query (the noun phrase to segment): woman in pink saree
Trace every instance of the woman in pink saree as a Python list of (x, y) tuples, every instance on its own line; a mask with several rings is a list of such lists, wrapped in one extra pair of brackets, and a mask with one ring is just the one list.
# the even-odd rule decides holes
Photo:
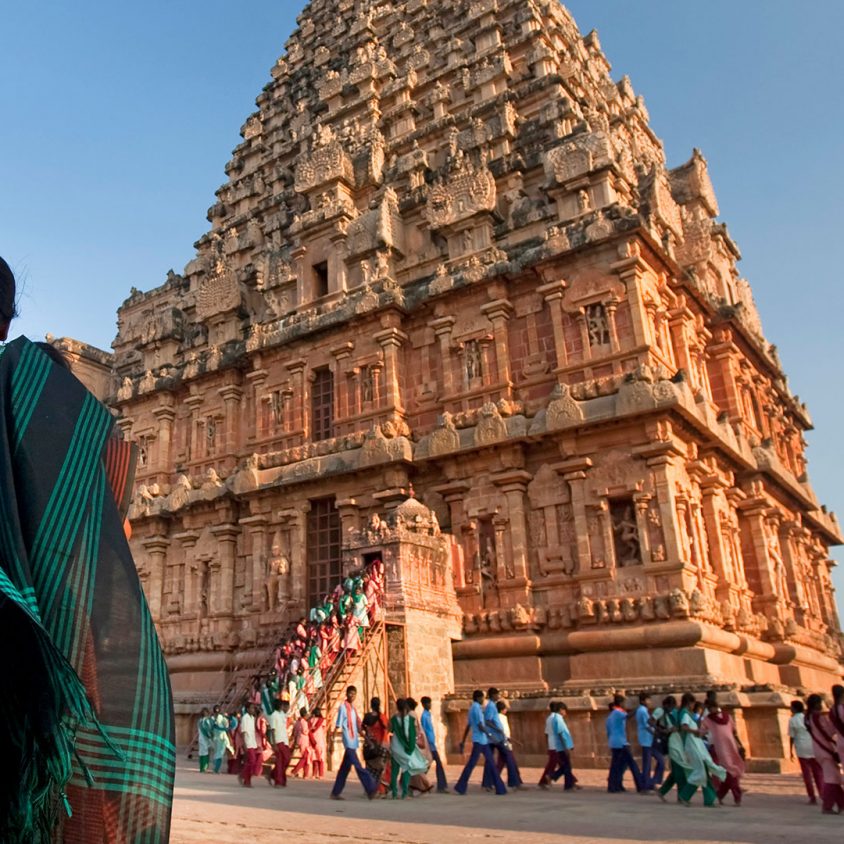
[(745, 764), (739, 743), (736, 738), (736, 730), (734, 720), (716, 703), (710, 703), (708, 715), (702, 720), (701, 731), (707, 735), (720, 765), (727, 770), (727, 776), (717, 789), (718, 800), (721, 804), (728, 793), (732, 792), (736, 806), (740, 806), (743, 792), (740, 783), (745, 771)]
[(837, 746), (837, 735), (830, 717), (823, 711), (823, 700), (819, 694), (812, 694), (807, 701), (806, 726), (812, 738), (816, 758), (823, 770), (824, 787), (822, 797), (823, 814), (833, 814), (836, 804), (840, 812), (844, 810), (844, 789), (842, 785), (841, 769)]

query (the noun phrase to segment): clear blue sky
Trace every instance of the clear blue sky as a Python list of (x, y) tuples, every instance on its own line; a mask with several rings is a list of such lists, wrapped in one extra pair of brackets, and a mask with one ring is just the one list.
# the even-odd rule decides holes
[[(133, 285), (145, 290), (161, 283), (170, 267), (180, 270), (193, 254), (192, 244), (206, 229), (205, 213), (224, 178), (223, 165), (304, 3), (263, 0), (234, 4), (217, 0), (149, 0), (145, 3), (42, 1), (7, 4), (3, 12), (4, 43), (0, 56), (0, 251), (26, 283), (17, 330), (30, 336), (69, 335), (108, 347), (115, 333), (115, 310)], [(617, 78), (626, 73), (646, 100), (656, 132), (664, 139), (670, 163), (682, 163), (696, 145), (707, 155), (724, 218), (744, 252), (742, 271), (752, 282), (769, 339), (778, 346), (793, 389), (808, 403), (819, 431), (810, 435), (810, 472), (821, 499), (844, 515), (844, 495), (838, 483), (844, 472), (837, 424), (844, 407), (840, 374), (844, 294), (839, 278), (844, 166), (843, 50), (844, 4), (839, 0), (708, 0), (696, 3), (673, 0), (573, 0), (568, 5), (583, 31), (597, 28)], [(844, 593), (842, 571), (836, 581)]]

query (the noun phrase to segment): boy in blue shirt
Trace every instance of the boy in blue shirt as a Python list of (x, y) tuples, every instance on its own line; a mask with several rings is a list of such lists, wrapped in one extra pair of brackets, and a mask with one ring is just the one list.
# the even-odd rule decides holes
[[(650, 695), (642, 692), (639, 696), (640, 704), (636, 712), (637, 739), (642, 751), (642, 788), (647, 791), (652, 791), (663, 782), (665, 763), (664, 756), (655, 745), (655, 731), (651, 714), (652, 706)], [(653, 762), (656, 762), (656, 771), (652, 776)]]
[(626, 733), (626, 725), (628, 713), (624, 707), (626, 698), (622, 695), (615, 694), (606, 723), (608, 745), (611, 752), (611, 763), (608, 778), (608, 793), (617, 793), (626, 791), (623, 785), (623, 775), (629, 769), (633, 776), (637, 792), (643, 793), (643, 789), (640, 771), (632, 755)]
[[(521, 789), (523, 784), (513, 752), (507, 743), (507, 739), (500, 719), (498, 710), (499, 690), (495, 688), (489, 688), (487, 695), (488, 701), (483, 711), (484, 719), (487, 727), (491, 751), (498, 751), (499, 757), (506, 765), (508, 774), (507, 787), (515, 789)], [(485, 766), (482, 786), (487, 789), (491, 789), (492, 785), (491, 771)], [(496, 771), (500, 766), (496, 765)]]
[(425, 696), (420, 699), (423, 709), (421, 717), (421, 726), (426, 738), (433, 761), (436, 767), (437, 785), (437, 789), (438, 793), (448, 793), (448, 786), (444, 767), (437, 749), (435, 732), (431, 713), (432, 701), (430, 697)]
[(331, 795), (331, 799), (338, 800), (343, 800), (342, 794), (350, 769), (354, 768), (367, 795), (370, 800), (376, 795), (378, 785), (363, 767), (358, 757), (360, 741), (361, 720), (354, 706), (357, 693), (356, 687), (348, 686), (346, 700), (339, 708), (335, 728), (341, 731), (344, 754)]
[(454, 790), (461, 795), (465, 795), (470, 777), (481, 755), (484, 756), (485, 764), (490, 770), (496, 794), (502, 795), (507, 793), (507, 789), (498, 773), (490, 746), (489, 731), (484, 718), (483, 708), (484, 694), (482, 690), (476, 690), (473, 694), (473, 702), (470, 707), (467, 726), (459, 746), (461, 754), (463, 754), (466, 738), (470, 731), (472, 735), (472, 752)]

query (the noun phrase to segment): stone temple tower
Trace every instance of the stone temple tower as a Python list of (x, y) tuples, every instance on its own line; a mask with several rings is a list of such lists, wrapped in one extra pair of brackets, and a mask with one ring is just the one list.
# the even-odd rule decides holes
[[(812, 426), (762, 329), (749, 285), (737, 272), (738, 248), (721, 222), (705, 159), (699, 151), (672, 169), (628, 77), (614, 82), (595, 33), (584, 36), (557, 0), (315, 0), (307, 6), (248, 119), (191, 264), (148, 293), (134, 292), (121, 308), (115, 347), (120, 424), (143, 454), (133, 518), (136, 557), (167, 652), (182, 720), (216, 697), (238, 655), (271, 647), (283, 626), (378, 543), (362, 537), (370, 523), (391, 522), (412, 487), (451, 548), (450, 589), (463, 618), (432, 630), (455, 685), (441, 710), (454, 726), (472, 686), (496, 684), (513, 698), (514, 728), (531, 753), (542, 754), (542, 711), (551, 695), (568, 698), (582, 764), (600, 752), (601, 709), (610, 690), (718, 689), (733, 708), (754, 760), (783, 760), (785, 706), (796, 691), (826, 689), (842, 672), (840, 631), (830, 579), (829, 547), (842, 541), (838, 523), (817, 501), (808, 481), (804, 433)], [(405, 560), (395, 570), (410, 578), (415, 566)]]

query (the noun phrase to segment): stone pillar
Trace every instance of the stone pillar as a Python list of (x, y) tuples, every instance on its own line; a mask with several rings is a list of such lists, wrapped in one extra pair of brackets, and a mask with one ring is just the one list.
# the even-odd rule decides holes
[(202, 395), (190, 395), (183, 402), (190, 407), (191, 413), (188, 423), (189, 427), (189, 439), (186, 458), (190, 461), (202, 456), (200, 447), (198, 443), (198, 432), (199, 412), (204, 400)]
[(335, 371), (334, 384), (335, 396), (334, 400), (335, 406), (335, 420), (339, 421), (353, 415), (352, 404), (352, 399), (349, 394), (347, 372), (348, 363), (354, 347), (354, 342), (348, 341), (331, 350), (335, 360)]
[(237, 541), (240, 531), (237, 525), (229, 523), (210, 528), (212, 533), (218, 541), (219, 547), (219, 556), (214, 565), (218, 572), (215, 582), (212, 582), (210, 607), (211, 616), (232, 616), (234, 611), (234, 602), (235, 566), (237, 550)]
[(142, 544), (148, 555), (149, 567), (146, 578), (142, 578), (145, 593), (153, 620), (157, 622), (161, 619), (162, 600), (167, 552), (171, 542), (166, 536), (158, 535), (142, 540)]
[(592, 356), (591, 344), (588, 329), (585, 308), (579, 308), (574, 315), (574, 318), (581, 336), (582, 352), (582, 358), (585, 362), (591, 360)]
[(614, 572), (618, 567), (618, 562), (616, 556), (614, 536), (612, 524), (612, 519), (608, 499), (602, 496), (597, 507), (597, 517), (601, 526), (607, 569)]
[(511, 584), (523, 586), (528, 580), (528, 560), (527, 556), (528, 536), (527, 519), (525, 509), (525, 495), (532, 476), (530, 472), (516, 469), (491, 476), (493, 483), (501, 489), (507, 499), (512, 555), (512, 571), (516, 581)]
[(508, 324), (514, 310), (512, 304), (508, 301), (503, 299), (491, 302), (481, 307), (481, 311), (485, 314), (492, 324), (495, 347), (497, 383), (503, 387), (503, 394), (509, 398), (512, 386), (510, 364), (509, 337)]
[(239, 520), (240, 526), (248, 530), (250, 535), (251, 566), (246, 572), (247, 578), (244, 588), (243, 606), (249, 606), (256, 611), (261, 611), (263, 604), (262, 600), (266, 570), (267, 548), (267, 528), (268, 520), (265, 515), (257, 515)]
[(669, 568), (675, 568), (681, 557), (681, 553), (678, 541), (680, 534), (680, 528), (677, 518), (674, 489), (674, 479), (670, 477), (674, 459), (670, 454), (661, 454), (651, 458), (646, 461), (648, 467), (654, 470), (653, 472), (666, 550), (666, 561), (670, 564)]
[(442, 397), (454, 396), (455, 390), (451, 348), (452, 344), (452, 334), (456, 319), (452, 317), (444, 317), (430, 322), (429, 326), (433, 328), (439, 341), (440, 347), (442, 378)]
[(621, 348), (616, 325), (616, 313), (618, 309), (619, 301), (613, 297), (605, 303), (605, 310), (610, 334), (611, 348), (613, 353), (619, 352)]
[(306, 359), (299, 359), (286, 364), (291, 377), (293, 393), (292, 402), (292, 432), (305, 435), (305, 381), (304, 374), (307, 364)]
[(187, 531), (174, 535), (173, 539), (181, 544), (185, 564), (184, 585), (183, 583), (184, 597), (182, 612), (188, 615), (198, 612), (198, 591), (196, 579), (196, 561), (192, 559), (191, 551), (197, 543), (199, 536), (197, 531)]
[(290, 601), (292, 605), (304, 611), (305, 607), (307, 590), (307, 516), (311, 508), (310, 501), (304, 501), (294, 509), (285, 510), (280, 513), (278, 517), (282, 530), (287, 529), (290, 534), (290, 576), (291, 590)]
[[(449, 508), (451, 516), (451, 531), (457, 540), (462, 542), (463, 536), (456, 533), (465, 522), (465, 512), (464, 508), (465, 494), (470, 488), (469, 484), (463, 481), (452, 481), (445, 484), (435, 486), (433, 490), (441, 495)], [(464, 558), (463, 564), (454, 572), (456, 590), (464, 589), (467, 585), (467, 581), (465, 569), (466, 563)], [(467, 564), (472, 565), (472, 561), (470, 558)]]
[(634, 341), (633, 345), (637, 347), (649, 345), (648, 332), (646, 328), (647, 318), (641, 296), (641, 283), (645, 274), (649, 269), (648, 264), (640, 257), (638, 244), (633, 244), (631, 256), (611, 265), (611, 269), (617, 272), (619, 278), (625, 285), (627, 292), (627, 301), (631, 316)]
[(768, 540), (765, 521), (769, 514), (770, 506), (768, 501), (760, 496), (746, 500), (740, 507), (750, 531), (757, 571), (758, 581), (760, 590), (755, 599), (755, 603), (766, 608), (768, 617), (777, 614), (783, 599), (788, 600), (788, 595), (780, 597), (777, 593), (777, 586), (771, 559), (768, 548)]
[(651, 550), (650, 532), (647, 517), (651, 495), (644, 493), (638, 493), (633, 496), (634, 502), (637, 529), (639, 537), (641, 560), (644, 566), (652, 561)]
[(329, 255), (329, 276), (331, 287), (329, 293), (342, 292), (348, 290), (348, 272), (346, 258), (348, 254), (347, 243), (347, 235), (345, 231), (333, 233), (330, 238), (331, 248)]
[(162, 396), (163, 401), (168, 402), (154, 410), (154, 414), (159, 424), (157, 457), (154, 470), (164, 473), (169, 473), (173, 464), (172, 455), (172, 446), (173, 424), (176, 414), (171, 405), (172, 397), (167, 393), (166, 398)]
[(408, 338), (405, 333), (396, 328), (389, 328), (374, 335), (374, 339), (380, 344), (383, 350), (385, 366), (385, 403), (386, 409), (402, 413), (404, 408), (402, 400), (398, 356), (399, 349)]
[(586, 574), (590, 572), (592, 567), (588, 520), (586, 513), (586, 495), (585, 484), (588, 470), (593, 466), (590, 458), (574, 458), (552, 466), (563, 478), (569, 485), (576, 538), (579, 574)]
[(247, 440), (251, 441), (262, 438), (268, 432), (262, 431), (262, 401), (265, 383), (268, 375), (268, 370), (261, 368), (258, 368), (246, 374), (246, 379), (251, 386), (253, 415), (250, 428), (247, 432)]
[(337, 500), (336, 505), (341, 521), (341, 547), (345, 546), (350, 530), (355, 530), (359, 529), (359, 506), (354, 498)]
[(537, 291), (542, 296), (549, 309), (554, 336), (557, 370), (561, 370), (568, 365), (568, 355), (566, 350), (562, 303), (567, 283), (561, 280), (539, 287)]
[(217, 391), (224, 401), (225, 413), (225, 440), (223, 444), (223, 454), (228, 457), (235, 457), (240, 440), (240, 410), (243, 391), (238, 385), (227, 385)]

